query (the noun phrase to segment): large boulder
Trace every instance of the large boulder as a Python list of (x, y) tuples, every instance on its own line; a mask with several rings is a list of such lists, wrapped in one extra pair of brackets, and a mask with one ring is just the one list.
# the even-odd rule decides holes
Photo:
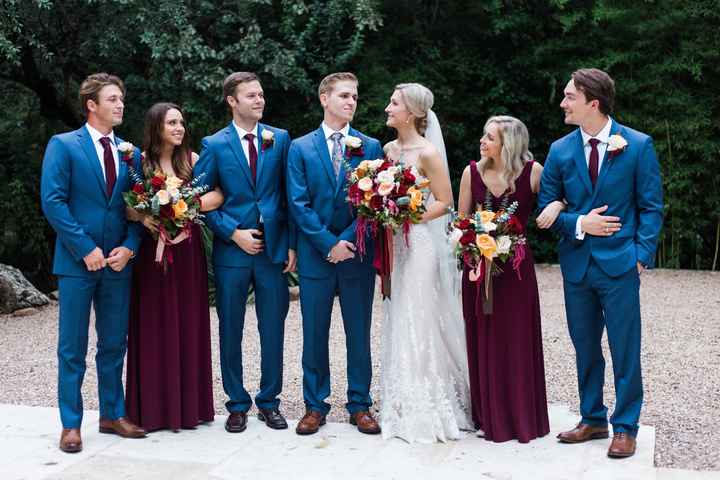
[(11, 313), (17, 310), (27, 308), (43, 306), (49, 303), (48, 297), (36, 289), (23, 275), (17, 268), (8, 265), (0, 264), (0, 313), (5, 314)]

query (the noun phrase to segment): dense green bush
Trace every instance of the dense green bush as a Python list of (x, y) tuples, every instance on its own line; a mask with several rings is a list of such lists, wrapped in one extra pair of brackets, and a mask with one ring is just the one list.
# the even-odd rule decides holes
[[(608, 70), (617, 82), (616, 119), (653, 136), (660, 156), (666, 197), (666, 218), (657, 260), (662, 267), (717, 269), (717, 244), (720, 231), (720, 177), (715, 166), (720, 158), (720, 68), (720, 37), (717, 33), (720, 16), (715, 0), (580, 1), (562, 0), (527, 1), (351, 0), (185, 0), (159, 1), (135, 0), (7, 0), (0, 4), (0, 161), (0, 191), (2, 234), (0, 261), (17, 265), (40, 283), (48, 277), (52, 235), (41, 215), (38, 198), (39, 169), (44, 146), (51, 135), (82, 124), (76, 99), (78, 83), (90, 72), (104, 70), (122, 75), (128, 87), (126, 120), (118, 130), (122, 137), (140, 143), (143, 112), (155, 101), (170, 100), (181, 103), (187, 112), (194, 144), (229, 120), (220, 96), (222, 78), (232, 70), (255, 70), (261, 75), (268, 100), (266, 120), (296, 136), (316, 127), (322, 118), (314, 89), (328, 71), (353, 70), (360, 76), (360, 105), (354, 125), (385, 141), (391, 139), (383, 111), (396, 82), (421, 81), (436, 93), (435, 110), (443, 124), (455, 186), (466, 163), (478, 155), (478, 141), (487, 116), (508, 113), (523, 119), (531, 131), (531, 149), (542, 162), (551, 142), (571, 130), (563, 124), (558, 105), (569, 74), (578, 67), (595, 66)], [(552, 236), (532, 230), (532, 238), (537, 261), (554, 261)]]

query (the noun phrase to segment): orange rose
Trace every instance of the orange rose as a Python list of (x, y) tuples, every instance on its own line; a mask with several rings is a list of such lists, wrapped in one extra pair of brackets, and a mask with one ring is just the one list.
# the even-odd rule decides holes
[(175, 218), (182, 218), (182, 217), (186, 212), (188, 208), (187, 204), (186, 203), (183, 199), (179, 199), (178, 202), (173, 205), (173, 209), (175, 214)]
[(476, 245), (480, 250), (483, 256), (488, 259), (492, 259), (497, 249), (497, 244), (493, 237), (487, 234), (480, 234), (476, 236)]
[(422, 191), (417, 189), (414, 187), (410, 187), (407, 192), (408, 196), (410, 197), (410, 201), (409, 206), (412, 211), (416, 211), (419, 206), (422, 205), (423, 197)]
[(491, 211), (482, 210), (479, 212), (481, 219), (481, 223), (484, 223), (483, 224), (492, 222), (495, 218), (495, 214)]

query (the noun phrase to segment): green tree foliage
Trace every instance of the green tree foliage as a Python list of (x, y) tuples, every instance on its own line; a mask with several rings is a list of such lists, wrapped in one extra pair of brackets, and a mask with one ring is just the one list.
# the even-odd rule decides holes
[[(142, 114), (154, 101), (177, 101), (186, 109), (194, 143), (229, 120), (221, 95), (221, 80), (232, 70), (251, 70), (260, 73), (268, 100), (266, 119), (297, 136), (317, 126), (321, 117), (315, 90), (320, 79), (330, 71), (351, 70), (359, 74), (361, 100), (354, 125), (386, 141), (391, 138), (383, 112), (395, 83), (419, 80), (435, 91), (435, 110), (443, 124), (455, 186), (468, 160), (478, 157), (478, 142), (488, 116), (509, 113), (523, 120), (531, 131), (531, 151), (543, 162), (550, 143), (572, 129), (563, 124), (558, 105), (570, 72), (585, 65), (603, 68), (615, 78), (618, 92), (615, 117), (621, 122), (652, 135), (660, 157), (666, 197), (666, 220), (658, 256), (661, 267), (714, 268), (720, 221), (720, 177), (716, 170), (720, 154), (719, 92), (720, 14), (715, 0), (688, 2), (677, 0), (547, 0), (539, 1), (505, 0), (398, 0), (382, 2), (371, 0), (170, 0), (4, 0), (0, 5), (0, 101), (4, 107), (0, 120), (0, 191), (3, 239), (0, 245), (0, 261), (16, 264), (27, 272), (47, 272), (52, 234), (39, 216), (38, 177), (43, 148), (50, 135), (82, 124), (76, 98), (79, 82), (91, 71), (109, 71), (123, 76), (128, 87), (126, 118), (118, 133), (139, 144), (142, 138)], [(536, 260), (554, 260), (552, 235), (532, 230)]]

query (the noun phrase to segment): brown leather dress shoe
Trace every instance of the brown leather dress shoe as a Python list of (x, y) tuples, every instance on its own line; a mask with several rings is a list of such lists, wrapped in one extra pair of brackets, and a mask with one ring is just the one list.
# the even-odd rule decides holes
[(317, 433), (320, 427), (326, 424), (326, 417), (320, 412), (313, 410), (307, 410), (304, 416), (301, 418), (296, 427), (296, 433), (300, 435), (308, 435)]
[(143, 438), (147, 436), (146, 431), (142, 428), (129, 421), (126, 417), (120, 417), (119, 419), (113, 420), (105, 418), (101, 418), (99, 422), (99, 433), (115, 434), (125, 438)]
[(593, 426), (583, 423), (579, 423), (574, 429), (558, 434), (557, 437), (562, 443), (582, 443), (591, 440), (608, 438), (609, 434), (607, 426)]
[(239, 433), (244, 431), (247, 427), (247, 412), (232, 412), (228, 417), (225, 424), (225, 430), (230, 433)]
[(618, 432), (613, 434), (613, 439), (607, 453), (608, 457), (615, 458), (626, 458), (634, 455), (636, 447), (636, 438), (629, 434), (624, 432)]
[(66, 453), (79, 453), (82, 449), (82, 444), (80, 432), (80, 429), (76, 428), (72, 428), (70, 429), (62, 429), (59, 445), (60, 450)]
[(369, 411), (360, 411), (353, 413), (350, 417), (350, 423), (357, 426), (358, 430), (362, 433), (369, 434), (377, 434), (381, 433), (381, 428), (377, 422), (370, 413)]

